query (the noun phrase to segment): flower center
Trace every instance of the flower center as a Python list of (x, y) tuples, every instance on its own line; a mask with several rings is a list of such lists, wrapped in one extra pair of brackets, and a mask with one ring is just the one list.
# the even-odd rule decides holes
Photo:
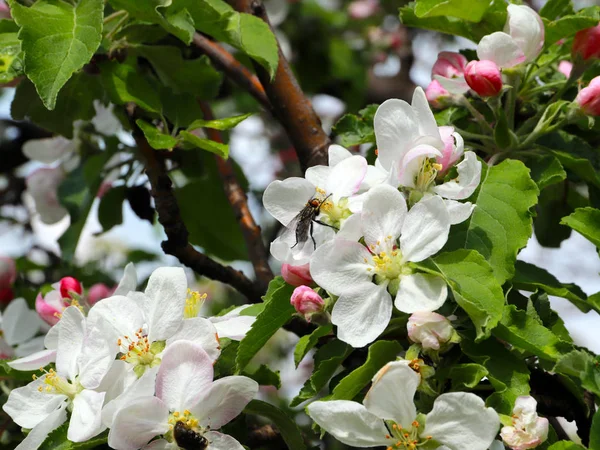
[(128, 336), (118, 339), (117, 343), (119, 347), (127, 346), (127, 351), (122, 354), (120, 359), (134, 366), (134, 372), (140, 377), (148, 367), (155, 367), (160, 364), (161, 359), (156, 356), (164, 350), (166, 343), (163, 341), (150, 342), (147, 336), (143, 334), (143, 330), (141, 328), (136, 332), (134, 340)]
[(436, 159), (432, 158), (424, 158), (415, 179), (415, 188), (409, 193), (409, 202), (412, 206), (419, 201), (423, 196), (424, 193), (428, 192), (435, 183), (439, 171), (441, 171), (443, 167), (441, 164), (437, 163)]
[(386, 438), (390, 440), (390, 444), (386, 450), (402, 449), (409, 450), (414, 450), (422, 446), (431, 440), (432, 436), (427, 436), (423, 439), (419, 437), (419, 422), (415, 420), (412, 423), (410, 428), (405, 429), (402, 426), (392, 422), (390, 427), (386, 421), (386, 426), (390, 434), (386, 435)]
[(322, 202), (319, 208), (320, 215), (319, 220), (335, 228), (340, 229), (341, 223), (353, 214), (348, 207), (348, 198), (342, 198), (336, 204), (331, 198), (331, 196), (327, 197), (326, 191), (317, 187), (316, 189), (318, 199)]
[[(376, 250), (381, 248), (381, 241), (377, 241), (376, 245), (369, 246), (372, 256), (372, 267), (367, 268), (368, 272), (374, 270), (375, 282), (379, 284), (386, 282), (398, 283), (402, 275), (406, 275), (411, 273), (410, 268), (405, 265), (403, 259), (402, 254), (396, 245), (392, 236), (386, 236), (383, 248), (388, 248), (392, 249), (388, 251), (382, 250), (376, 253)], [(365, 258), (363, 262), (368, 263), (368, 259)], [(390, 286), (394, 289), (397, 289), (397, 286)]]
[[(37, 391), (52, 394), (63, 394), (73, 400), (76, 395), (84, 389), (76, 380), (73, 384), (63, 377), (60, 376), (52, 369), (45, 371), (41, 369), (46, 375), (44, 379), (44, 384), (47, 386), (39, 386)], [(36, 380), (37, 376), (33, 375), (33, 379)]]
[(207, 293), (201, 294), (197, 291), (193, 291), (188, 288), (187, 292), (186, 303), (184, 310), (184, 318), (193, 318), (198, 316), (199, 311), (207, 297)]

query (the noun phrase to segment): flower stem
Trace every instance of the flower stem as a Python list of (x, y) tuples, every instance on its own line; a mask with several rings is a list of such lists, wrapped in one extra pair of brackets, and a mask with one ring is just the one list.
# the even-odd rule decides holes
[(493, 130), (491, 126), (487, 121), (481, 112), (476, 109), (466, 98), (463, 94), (462, 96), (459, 96), (459, 103), (466, 108), (467, 108), (472, 115), (481, 126), (491, 134), (493, 134)]

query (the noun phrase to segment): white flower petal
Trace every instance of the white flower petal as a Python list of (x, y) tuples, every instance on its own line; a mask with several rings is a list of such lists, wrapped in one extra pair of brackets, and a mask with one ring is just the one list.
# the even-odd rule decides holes
[(74, 397), (73, 404), (73, 408), (70, 420), (67, 436), (70, 441), (77, 442), (85, 442), (100, 433), (105, 429), (101, 420), (101, 412), (104, 401), (105, 393), (101, 393), (85, 389)]
[(351, 196), (358, 191), (364, 179), (367, 172), (367, 162), (365, 158), (359, 155), (355, 155), (345, 159), (334, 166), (327, 180), (327, 184), (325, 188), (327, 195), (332, 194), (332, 200), (336, 203), (342, 198)]
[(342, 239), (352, 241), (358, 241), (363, 235), (362, 227), (361, 214), (352, 214), (352, 215), (343, 221), (339, 232), (335, 235), (335, 239)]
[(38, 336), (17, 346), (15, 350), (15, 357), (26, 357), (39, 352), (44, 351), (44, 344), (45, 336)]
[(392, 304), (391, 297), (387, 290), (387, 284), (377, 285), (371, 282), (366, 282), (345, 291), (337, 300), (332, 311), (332, 323), (338, 327), (337, 334), (339, 339), (357, 348), (362, 347), (372, 342), (384, 331), (388, 324), (392, 313)]
[(468, 92), (470, 88), (465, 79), (464, 75), (457, 77), (452, 78), (448, 78), (438, 75), (434, 75), (433, 78), (439, 82), (445, 90), (446, 89), (449, 93), (460, 95), (464, 94)]
[(416, 408), (414, 402), (414, 396), (421, 380), (420, 376), (407, 365), (405, 361), (397, 361), (386, 364), (373, 378), (373, 384), (365, 397), (363, 403), (369, 412), (383, 419), (392, 420), (406, 428), (410, 428), (417, 415)]
[(24, 143), (22, 149), (23, 153), (30, 159), (46, 164), (51, 164), (57, 161), (76, 149), (74, 142), (61, 136), (56, 136), (56, 137), (40, 139), (29, 140)]
[(192, 342), (202, 347), (214, 362), (220, 355), (220, 347), (217, 335), (217, 330), (213, 323), (207, 319), (198, 317), (183, 320), (179, 328), (167, 341), (167, 347), (178, 341), (183, 340)]
[(108, 298), (96, 303), (89, 311), (87, 321), (89, 326), (94, 326), (97, 322), (106, 328), (107, 338), (115, 341), (119, 338), (125, 336), (134, 336), (137, 331), (145, 325), (145, 318), (143, 312), (135, 301), (128, 297), (121, 295), (117, 295)]
[(101, 383), (103, 379), (110, 369), (115, 360), (114, 347), (114, 343), (111, 345), (106, 339), (103, 329), (97, 326), (93, 326), (86, 334), (83, 343), (82, 350), (77, 363), (78, 365), (79, 381), (82, 386), (87, 389), (96, 389)]
[(114, 104), (109, 104), (107, 107), (98, 100), (94, 100), (94, 106), (96, 114), (91, 121), (97, 131), (106, 135), (111, 136), (117, 133), (122, 127), (118, 119), (113, 113)]
[(329, 146), (328, 151), (328, 163), (329, 167), (333, 167), (342, 161), (354, 155), (348, 150), (340, 145), (334, 144)]
[(266, 210), (283, 225), (287, 226), (305, 206), (308, 201), (316, 194), (315, 186), (306, 179), (297, 177), (291, 177), (282, 181), (278, 180), (271, 182), (263, 194), (263, 203)]
[(60, 321), (50, 328), (47, 333), (44, 339), (44, 344), (47, 349), (56, 349), (58, 345), (58, 340), (60, 325)]
[(168, 423), (169, 415), (169, 409), (161, 400), (155, 397), (144, 397), (136, 400), (127, 406), (123, 408), (116, 414), (113, 426), (110, 430), (108, 438), (108, 444), (112, 449), (119, 450), (138, 450), (150, 441), (153, 437), (166, 433), (169, 429)]
[(388, 445), (389, 441), (385, 437), (388, 433), (383, 420), (372, 414), (362, 405), (356, 402), (341, 400), (335, 401), (316, 401), (307, 406), (307, 413), (318, 425), (344, 444), (356, 447), (375, 447)]
[(36, 335), (42, 323), (36, 311), (30, 310), (24, 298), (18, 298), (11, 301), (5, 309), (2, 320), (2, 330), (4, 333), (4, 338), (9, 345), (13, 346), (24, 342), (32, 338)]
[(242, 340), (250, 329), (255, 321), (257, 317), (238, 315), (240, 316), (229, 317), (224, 320), (217, 320), (220, 319), (224, 319), (224, 317), (212, 317), (208, 319), (213, 323), (219, 338), (227, 338), (238, 341)]
[(174, 442), (168, 442), (167, 440), (163, 439), (158, 439), (153, 441), (149, 444), (143, 447), (143, 450), (179, 450), (179, 446)]
[(525, 56), (525, 62), (531, 62), (538, 56), (543, 47), (545, 34), (544, 25), (539, 15), (527, 5), (514, 5), (510, 4), (507, 9), (508, 13), (508, 18), (504, 32), (509, 34), (522, 51)]
[(156, 381), (156, 396), (165, 402), (171, 411), (182, 411), (196, 405), (196, 399), (202, 395), (212, 382), (213, 376), (213, 361), (201, 347), (188, 341), (177, 341), (166, 349), (163, 355)]
[(412, 107), (405, 101), (396, 99), (389, 99), (380, 105), (374, 117), (374, 128), (378, 149), (378, 159), (383, 168), (389, 171), (395, 161), (399, 162), (410, 148), (413, 140), (417, 139), (418, 135), (419, 127), (418, 119)]
[(67, 419), (67, 414), (66, 403), (61, 407), (53, 412), (44, 420), (37, 425), (30, 431), (22, 442), (17, 446), (15, 450), (37, 450), (47, 438), (49, 434), (64, 423)]
[(421, 261), (431, 256), (436, 253), (444, 246), (447, 241), (450, 227), (450, 218), (443, 200), (437, 196), (432, 196), (423, 199), (413, 206), (407, 215), (402, 228), (402, 234), (400, 238), (400, 247), (404, 260), (408, 261), (417, 262)]
[(324, 243), (332, 240), (335, 235), (335, 231), (331, 227), (323, 226), (313, 222), (313, 232), (312, 236), (314, 243), (310, 236), (305, 243), (297, 243), (295, 232), (295, 228), (286, 228), (272, 243), (270, 247), (271, 254), (279, 261), (283, 263), (288, 263), (292, 265), (303, 265), (308, 263), (315, 250), (315, 243), (317, 248)]
[(434, 191), (439, 195), (448, 199), (461, 200), (470, 197), (477, 188), (479, 184), (481, 176), (482, 165), (473, 151), (469, 151), (464, 154), (464, 159), (456, 166), (458, 174), (457, 179), (451, 180), (441, 185), (434, 187)]
[(500, 424), (498, 414), (491, 408), (486, 408), (483, 400), (472, 393), (455, 392), (443, 394), (436, 399), (431, 412), (427, 415), (425, 428), (422, 434), (424, 436), (431, 436), (436, 440), (453, 450), (462, 450), (466, 448), (470, 450), (487, 450), (496, 437)]
[(151, 342), (165, 340), (175, 333), (183, 320), (187, 291), (187, 280), (184, 270), (180, 267), (162, 267), (157, 269), (150, 275), (145, 294), (151, 300), (150, 309), (146, 314), (148, 325), (148, 338)]
[(454, 200), (444, 200), (444, 203), (447, 209), (450, 219), (451, 225), (455, 225), (464, 221), (468, 219), (471, 215), (475, 207), (475, 205), (469, 202), (462, 203)]
[(380, 185), (374, 187), (366, 194), (362, 209), (361, 218), (363, 225), (363, 235), (368, 246), (373, 245), (378, 246), (377, 242), (395, 241), (400, 235), (407, 211), (407, 207), (406, 202), (402, 194), (395, 188), (388, 185)]
[(120, 295), (125, 296), (131, 291), (135, 291), (137, 287), (138, 282), (137, 277), (137, 272), (133, 263), (128, 263), (125, 268), (123, 276), (113, 294), (116, 296)]
[(242, 376), (228, 376), (215, 381), (209, 387), (205, 387), (204, 392), (196, 400), (196, 404), (188, 408), (195, 416), (199, 421), (202, 426), (208, 426), (212, 429), (218, 429), (239, 415), (248, 403), (254, 398), (258, 391), (258, 383), (252, 379)]
[(410, 149), (399, 163), (398, 168), (397, 180), (399, 185), (402, 186), (414, 188), (415, 186), (415, 181), (424, 161), (425, 158), (435, 158), (442, 157), (442, 154), (439, 150), (432, 146), (427, 144), (421, 144)]
[(480, 41), (477, 48), (477, 53), (479, 60), (488, 60), (492, 61), (502, 68), (507, 68), (512, 67), (524, 61), (525, 57), (524, 53), (509, 34), (502, 32), (495, 32), (491, 34), (484, 36)]
[(212, 431), (207, 432), (203, 436), (210, 442), (206, 450), (244, 450), (244, 448), (237, 440), (232, 437), (228, 435)]
[(70, 306), (63, 311), (60, 321), (58, 344), (56, 358), (56, 370), (59, 375), (68, 377), (71, 381), (75, 380), (78, 374), (78, 359), (81, 354), (85, 333), (85, 318), (80, 310), (75, 306)]
[(36, 209), (41, 221), (46, 224), (53, 224), (64, 218), (69, 212), (59, 202), (57, 196), (57, 191), (58, 187), (65, 178), (65, 173), (61, 167), (53, 168), (45, 167), (34, 171), (26, 180), (27, 191), (34, 200)]
[(365, 247), (357, 242), (348, 241), (343, 239), (337, 239), (330, 243), (323, 245), (316, 250), (311, 259), (310, 267), (310, 271), (313, 278), (320, 286), (334, 294), (339, 295), (356, 285), (364, 283), (370, 283), (372, 276), (367, 269), (371, 267), (365, 260), (372, 261), (371, 255)]
[(44, 367), (52, 362), (55, 362), (56, 358), (56, 350), (49, 349), (47, 350), (43, 350), (25, 357), (11, 361), (7, 363), (10, 367), (16, 370), (23, 371), (30, 371), (39, 369), (40, 367)]
[(305, 179), (310, 182), (313, 186), (325, 189), (327, 181), (330, 175), (332, 168), (328, 166), (319, 165), (308, 168), (305, 173)]
[(415, 273), (417, 274), (406, 275), (401, 278), (399, 289), (394, 302), (395, 307), (399, 310), (406, 313), (411, 313), (421, 311), (434, 311), (443, 305), (447, 297), (447, 286), (444, 280), (438, 276), (427, 274)]
[(421, 87), (417, 87), (414, 91), (411, 103), (412, 108), (417, 117), (419, 128), (419, 134), (422, 136), (427, 136), (433, 138), (435, 141), (430, 144), (443, 149), (443, 146), (436, 121), (424, 91)]

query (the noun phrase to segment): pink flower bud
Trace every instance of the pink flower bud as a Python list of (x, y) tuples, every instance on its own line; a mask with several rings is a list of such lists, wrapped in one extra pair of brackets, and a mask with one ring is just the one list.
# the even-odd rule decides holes
[(501, 91), (503, 86), (501, 73), (499, 67), (493, 61), (487, 60), (483, 60), (481, 61), (472, 61), (465, 67), (465, 79), (467, 83), (476, 93), (482, 97), (489, 97), (498, 95)]
[(432, 70), (432, 76), (437, 75), (447, 78), (459, 77), (463, 75), (468, 61), (467, 61), (466, 57), (459, 53), (443, 51), (439, 53), (438, 58), (434, 64)]
[(600, 116), (600, 75), (591, 80), (588, 86), (580, 91), (575, 100), (585, 114), (593, 116)]
[(440, 350), (440, 345), (447, 342), (452, 338), (454, 331), (450, 322), (443, 316), (434, 312), (415, 312), (409, 317), (407, 327), (409, 337), (411, 341), (422, 344), (423, 349), (427, 349)]
[(425, 92), (426, 97), (430, 104), (435, 107), (443, 107), (443, 100), (449, 97), (450, 93), (436, 80), (432, 80), (426, 89)]
[(310, 273), (309, 264), (298, 266), (293, 266), (289, 264), (284, 263), (281, 270), (282, 276), (287, 283), (293, 286), (300, 286), (304, 285), (308, 286), (314, 283)]
[(600, 59), (600, 24), (597, 26), (579, 31), (575, 35), (572, 48), (572, 52), (574, 59), (579, 58), (583, 59), (585, 61), (592, 59)]
[(106, 285), (102, 283), (98, 283), (91, 286), (88, 292), (88, 298), (87, 296), (88, 304), (91, 306), (99, 301), (109, 297), (113, 294), (115, 288), (110, 288)]
[(60, 293), (63, 298), (72, 298), (72, 294), (73, 292), (78, 295), (82, 295), (83, 289), (81, 283), (76, 279), (72, 277), (65, 277), (60, 280), (59, 289)]
[(3, 19), (10, 19), (12, 18), (9, 6), (7, 5), (6, 1), (2, 0), (1, 2), (0, 0), (0, 18)]
[(377, 12), (379, 8), (379, 4), (378, 0), (355, 0), (349, 4), (348, 9), (349, 16), (353, 19), (365, 19), (371, 16)]
[(35, 303), (35, 308), (38, 314), (44, 321), (50, 325), (55, 325), (60, 319), (62, 312), (70, 305), (61, 296), (59, 291), (54, 290), (48, 293), (45, 297), (40, 293), (37, 295)]
[(564, 75), (568, 78), (570, 77), (571, 72), (573, 68), (573, 64), (568, 61), (564, 60), (559, 63), (558, 67), (558, 71)]
[(7, 288), (0, 289), (0, 306), (5, 306), (9, 304), (14, 298), (14, 294), (13, 290), (9, 287), (5, 287)]
[(12, 258), (0, 256), (0, 289), (5, 289), (10, 287), (14, 282), (16, 278), (16, 267), (15, 262)]
[(297, 286), (291, 297), (290, 303), (293, 305), (296, 311), (304, 316), (306, 320), (310, 322), (312, 314), (323, 311), (325, 303), (321, 296), (312, 289), (306, 286)]

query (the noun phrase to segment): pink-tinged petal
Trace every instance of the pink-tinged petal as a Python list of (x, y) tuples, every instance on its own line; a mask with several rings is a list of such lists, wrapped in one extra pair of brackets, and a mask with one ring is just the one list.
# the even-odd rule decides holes
[(208, 444), (207, 450), (244, 450), (244, 448), (237, 440), (232, 437), (228, 435), (212, 431), (205, 433), (204, 437), (209, 441), (209, 446)]
[(125, 268), (123, 276), (113, 294), (114, 296), (120, 295), (125, 296), (131, 291), (135, 291), (137, 287), (137, 272), (133, 263), (128, 263)]
[(156, 396), (164, 401), (171, 411), (182, 411), (196, 404), (196, 399), (202, 396), (213, 380), (213, 361), (201, 346), (185, 341), (176, 341), (164, 351), (156, 382)]
[(299, 286), (304, 285), (309, 286), (314, 283), (310, 274), (309, 264), (300, 265), (294, 266), (290, 264), (284, 263), (281, 269), (281, 274), (285, 281), (289, 284), (295, 286)]
[(69, 306), (63, 313), (61, 319), (61, 325), (59, 332), (58, 344), (56, 358), (56, 371), (59, 375), (67, 377), (70, 381), (75, 381), (78, 374), (78, 359), (81, 354), (85, 333), (85, 318), (80, 310), (75, 306)]
[(372, 342), (384, 331), (388, 324), (392, 313), (392, 302), (391, 297), (387, 290), (387, 283), (377, 285), (371, 282), (365, 282), (345, 291), (337, 300), (332, 311), (332, 323), (338, 327), (337, 334), (339, 339), (358, 349)]
[(400, 186), (415, 188), (415, 181), (425, 158), (437, 158), (442, 156), (441, 152), (433, 146), (425, 144), (421, 144), (414, 147), (408, 151), (400, 162), (398, 172), (398, 182)]
[(48, 417), (33, 428), (27, 435), (23, 441), (17, 446), (15, 450), (38, 450), (39, 448), (46, 439), (50, 433), (67, 421), (67, 413), (66, 402), (62, 407), (51, 413)]
[(573, 64), (569, 61), (564, 60), (559, 63), (558, 67), (558, 71), (568, 78), (570, 77), (573, 68)]
[(387, 170), (391, 168), (393, 163), (401, 160), (409, 149), (412, 142), (418, 138), (419, 126), (417, 116), (410, 105), (406, 101), (395, 99), (389, 99), (380, 105), (374, 117), (374, 127), (378, 150), (378, 159), (383, 167)]
[(449, 216), (451, 225), (455, 225), (464, 221), (468, 219), (471, 215), (475, 207), (475, 205), (469, 202), (463, 202), (463, 203), (453, 200), (444, 199), (444, 202), (448, 211)]
[(311, 274), (318, 285), (337, 296), (359, 284), (366, 283), (370, 283), (373, 274), (369, 271), (372, 261), (371, 254), (363, 245), (358, 243), (341, 239), (336, 240), (320, 247), (315, 252), (311, 260)]
[(327, 181), (327, 186), (325, 187), (327, 194), (332, 194), (332, 199), (335, 203), (340, 199), (346, 197), (350, 197), (358, 191), (364, 179), (367, 172), (367, 162), (365, 158), (359, 155), (355, 155), (340, 162), (333, 168)]
[(326, 188), (327, 181), (330, 175), (332, 168), (328, 166), (319, 165), (308, 168), (305, 173), (305, 179), (310, 182), (314, 186), (322, 189)]
[(477, 53), (479, 60), (486, 60), (493, 61), (498, 66), (502, 68), (510, 68), (525, 61), (525, 56), (523, 52), (509, 34), (502, 32), (495, 32), (483, 37), (479, 43), (477, 49)]
[(73, 401), (73, 408), (68, 429), (67, 436), (70, 441), (77, 442), (84, 442), (101, 433), (106, 427), (102, 424), (101, 417), (101, 412), (104, 401), (105, 393), (101, 393), (86, 389), (76, 395)]
[(145, 312), (148, 326), (148, 337), (151, 342), (166, 340), (177, 331), (183, 319), (187, 293), (187, 280), (183, 268), (179, 267), (162, 267), (157, 269), (150, 275), (145, 294), (151, 301), (150, 306), (150, 310)]
[(161, 400), (155, 397), (144, 397), (136, 400), (120, 410), (116, 415), (108, 437), (108, 444), (112, 449), (119, 450), (138, 450), (156, 436), (161, 435), (169, 431), (169, 409)]
[(372, 447), (387, 446), (390, 441), (385, 436), (389, 434), (383, 420), (369, 412), (364, 406), (356, 402), (343, 400), (334, 401), (316, 401), (307, 406), (307, 413), (318, 425), (344, 444), (356, 447)]
[(19, 371), (30, 371), (39, 369), (40, 367), (44, 367), (56, 360), (56, 350), (44, 350), (16, 360), (10, 361), (7, 364), (12, 368)]
[(442, 149), (442, 143), (439, 134), (437, 123), (427, 100), (425, 93), (421, 87), (417, 87), (413, 94), (411, 105), (418, 121), (420, 135), (429, 137), (433, 140), (431, 144)]
[(334, 144), (329, 146), (328, 151), (328, 163), (329, 167), (333, 167), (342, 161), (354, 155), (348, 150), (340, 145)]
[(61, 314), (67, 305), (66, 305), (58, 291), (50, 291), (45, 297), (39, 292), (36, 298), (35, 305), (36, 311), (40, 318), (50, 325), (55, 325), (59, 322)]
[(434, 80), (438, 82), (448, 93), (453, 94), (462, 95), (468, 92), (470, 88), (466, 82), (464, 75), (454, 78), (445, 78), (438, 75), (434, 75)]
[(425, 198), (412, 207), (407, 215), (402, 228), (402, 234), (400, 238), (400, 247), (404, 260), (414, 262), (419, 262), (435, 254), (444, 246), (447, 241), (450, 227), (450, 217), (443, 201), (439, 196), (431, 196)]
[(482, 97), (492, 97), (498, 95), (502, 92), (503, 84), (502, 75), (499, 67), (494, 61), (488, 60), (482, 60), (480, 61), (472, 61), (467, 65), (465, 73), (465, 79), (472, 90)]
[(203, 393), (196, 399), (196, 404), (188, 408), (200, 422), (201, 426), (207, 426), (213, 429), (218, 429), (229, 422), (240, 414), (245, 407), (256, 395), (258, 391), (258, 384), (249, 378), (241, 376), (228, 376), (215, 381), (209, 387), (205, 388)]
[(436, 75), (447, 78), (451, 78), (462, 75), (465, 67), (468, 62), (465, 56), (456, 52), (443, 51), (438, 54), (438, 57), (432, 68), (432, 76)]
[(508, 13), (508, 19), (504, 31), (509, 34), (522, 51), (525, 56), (524, 62), (531, 62), (538, 56), (542, 49), (544, 44), (545, 32), (544, 25), (539, 15), (532, 9), (529, 6), (509, 4), (507, 9)]
[(458, 174), (457, 178), (444, 183), (441, 185), (434, 187), (434, 191), (439, 195), (447, 199), (460, 200), (468, 198), (474, 193), (478, 186), (481, 178), (482, 163), (472, 151), (465, 152), (464, 160), (456, 166)]
[(396, 240), (400, 235), (403, 223), (407, 213), (407, 207), (406, 202), (402, 194), (394, 187), (387, 185), (380, 185), (374, 187), (366, 194), (362, 209), (361, 218), (364, 237), (367, 245), (377, 247), (383, 243), (387, 243), (389, 247), (393, 246)]
[(441, 126), (439, 129), (442, 140), (444, 143), (444, 148), (442, 151), (442, 157), (437, 157), (437, 162), (442, 165), (441, 173), (444, 173), (458, 161), (463, 154), (464, 150), (464, 141), (461, 135), (454, 132), (454, 127), (448, 126)]
[(292, 177), (282, 181), (278, 180), (271, 182), (263, 194), (263, 203), (266, 210), (283, 225), (287, 226), (306, 205), (306, 204), (316, 193), (314, 185), (304, 178)]
[(387, 364), (374, 376), (372, 385), (364, 399), (363, 402), (368, 411), (380, 418), (395, 421), (397, 424), (409, 429), (417, 414), (414, 402), (414, 396), (422, 378), (407, 365), (407, 361), (395, 361)]
[[(44, 382), (46, 375), (43, 376), (23, 387), (13, 389), (10, 394), (7, 401), (1, 408), (19, 425), (24, 428), (31, 429), (47, 418), (51, 414), (67, 401), (67, 395), (47, 393), (43, 388), (46, 386)], [(37, 389), (42, 387), (42, 393)]]
[(167, 341), (167, 348), (175, 342), (180, 341), (187, 341), (192, 342), (202, 347), (214, 362), (220, 355), (220, 347), (216, 327), (207, 319), (198, 317), (183, 320), (179, 328)]
[(417, 274), (406, 275), (401, 278), (399, 289), (394, 302), (395, 307), (400, 311), (407, 313), (412, 313), (420, 311), (434, 311), (441, 307), (447, 299), (447, 286), (444, 280), (440, 277), (435, 275), (416, 273)]
[(29, 340), (36, 335), (42, 323), (36, 312), (29, 309), (26, 301), (22, 298), (12, 300), (5, 310), (2, 319), (1, 328), (4, 334), (4, 338), (9, 345), (13, 346)]
[(582, 89), (576, 97), (575, 101), (584, 113), (593, 116), (600, 116), (600, 75), (591, 80), (588, 86)]

